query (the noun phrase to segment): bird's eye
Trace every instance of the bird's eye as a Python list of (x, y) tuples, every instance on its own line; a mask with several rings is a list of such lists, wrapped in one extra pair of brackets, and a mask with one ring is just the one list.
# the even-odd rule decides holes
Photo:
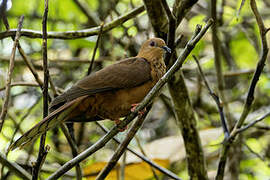
[(151, 41), (150, 44), (150, 46), (155, 46), (157, 44), (153, 41)]

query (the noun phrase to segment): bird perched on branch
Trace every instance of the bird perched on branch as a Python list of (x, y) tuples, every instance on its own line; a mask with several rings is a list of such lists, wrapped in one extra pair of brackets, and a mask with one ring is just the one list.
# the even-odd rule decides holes
[(18, 147), (23, 146), (30, 142), (46, 131), (54, 127), (62, 122), (80, 122), (82, 116), (87, 117), (88, 121), (93, 121), (105, 119), (113, 120), (119, 123), (119, 118), (128, 115), (133, 107), (133, 109), (142, 100), (156, 83), (166, 72), (166, 67), (163, 60), (164, 51), (170, 52), (170, 50), (162, 39), (158, 38), (151, 38), (142, 45), (137, 56), (122, 60), (117, 63), (104, 68), (85, 77), (68, 90), (56, 98), (51, 102), (49, 110), (50, 112), (48, 116), (25, 133), (15, 142), (11, 145), (10, 149), (14, 149)]

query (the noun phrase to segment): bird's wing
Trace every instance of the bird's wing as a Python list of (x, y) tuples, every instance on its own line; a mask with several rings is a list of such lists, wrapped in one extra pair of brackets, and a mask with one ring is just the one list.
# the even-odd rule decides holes
[(97, 93), (109, 91), (126, 88), (130, 88), (138, 86), (150, 80), (151, 80), (151, 70), (150, 65), (147, 60), (137, 57), (126, 59), (105, 68), (86, 77), (79, 81), (72, 87), (64, 93), (54, 99), (50, 105), (50, 110), (52, 111), (58, 108), (64, 104), (73, 100), (79, 97), (87, 95), (92, 95)]
[(88, 76), (81, 80), (77, 83), (70, 89), (61, 95), (54, 99), (50, 106), (52, 112), (45, 118), (24, 134), (15, 142), (11, 145), (9, 149), (12, 150), (20, 146), (23, 146), (29, 143), (43, 133), (49, 129), (66, 120), (68, 115), (73, 111), (82, 100), (90, 95), (97, 93), (125, 88), (130, 88), (135, 87), (144, 83), (151, 80), (151, 69), (149, 63), (145, 59), (139, 58), (130, 58), (110, 66)]
[(48, 116), (41, 121), (25, 133), (18, 139), (9, 147), (9, 150), (13, 150), (18, 147), (22, 147), (26, 145), (31, 142), (49, 129), (54, 127), (60, 123), (61, 122), (65, 121), (67, 117), (76, 107), (81, 101), (83, 99), (87, 97), (88, 96), (83, 96), (67, 103), (48, 115)]

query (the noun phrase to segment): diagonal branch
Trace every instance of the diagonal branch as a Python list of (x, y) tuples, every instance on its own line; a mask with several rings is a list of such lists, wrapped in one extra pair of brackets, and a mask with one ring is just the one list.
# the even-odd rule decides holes
[[(33, 75), (40, 88), (42, 89), (43, 85), (43, 82), (39, 76), (36, 70), (36, 69), (31, 61), (26, 55), (26, 54), (22, 48), (20, 44), (19, 42), (17, 47), (21, 56), (22, 56), (22, 58), (29, 69)], [(5, 26), (7, 31), (10, 31), (9, 26), (9, 24), (6, 16), (3, 17)], [(51, 78), (50, 79), (49, 78), (50, 84), (54, 94), (56, 94), (55, 87), (51, 80)], [(12, 36), (13, 41), (16, 39)], [(50, 96), (49, 99), (51, 99)]]
[[(73, 157), (76, 157), (78, 154), (78, 148), (76, 144), (70, 134), (68, 130), (68, 129), (65, 124), (61, 123), (61, 129), (63, 132), (68, 142), (72, 152)], [(76, 166), (76, 178), (77, 180), (81, 180), (82, 178), (82, 172), (79, 162)]]
[[(177, 177), (177, 175), (176, 175), (170, 171), (160, 166), (146, 157), (139, 154), (133, 150), (128, 147), (127, 148), (128, 152), (129, 151), (136, 156), (148, 164), (152, 167), (158, 170), (168, 177), (176, 179)], [(98, 122), (94, 122), (106, 133), (108, 133), (108, 130), (103, 126), (99, 123)], [(120, 144), (120, 142), (117, 138), (113, 137), (113, 139), (116, 143)]]
[(199, 62), (197, 58), (193, 54), (193, 57), (196, 62), (197, 63), (199, 72), (205, 84), (207, 89), (208, 89), (209, 93), (214, 100), (218, 108), (219, 114), (220, 114), (220, 118), (222, 123), (223, 131), (224, 131), (225, 139), (229, 138), (230, 135), (229, 132), (226, 121), (225, 116), (223, 111), (223, 107), (218, 96), (213, 92), (209, 85), (203, 72)]
[(255, 0), (251, 0), (250, 3), (250, 5), (251, 7), (257, 22), (260, 32), (260, 36), (262, 45), (262, 49), (260, 54), (260, 58), (258, 63), (249, 88), (247, 97), (245, 103), (244, 109), (239, 120), (238, 120), (234, 130), (236, 130), (236, 128), (240, 128), (244, 122), (247, 116), (251, 109), (251, 106), (253, 102), (254, 98), (254, 91), (260, 76), (263, 70), (266, 60), (268, 52), (268, 47), (266, 38), (266, 34), (268, 30), (265, 28), (261, 15), (259, 14)]
[(141, 116), (138, 116), (138, 118), (136, 121), (129, 130), (126, 137), (121, 144), (120, 144), (115, 152), (105, 167), (98, 175), (96, 179), (97, 180), (102, 180), (106, 178), (107, 176), (115, 166), (122, 155), (125, 151), (128, 145), (135, 135), (139, 129), (142, 125), (151, 107), (149, 107), (148, 109), (147, 107), (147, 112), (143, 112), (145, 113)]
[(212, 24), (214, 20), (210, 19), (205, 26), (201, 30), (201, 26), (197, 26), (197, 30), (194, 35), (192, 39), (188, 42), (186, 46), (174, 64), (167, 72), (156, 84), (143, 100), (136, 108), (133, 112), (128, 115), (121, 123), (116, 126), (113, 127), (106, 135), (101, 138), (93, 145), (81, 153), (77, 156), (66, 163), (48, 178), (48, 180), (56, 179), (63, 175), (66, 172), (76, 165), (78, 163), (85, 159), (92, 154), (106, 145), (107, 142), (112, 139), (112, 137), (119, 133), (119, 129), (122, 129), (128, 125), (136, 116), (138, 112), (148, 105), (153, 98), (157, 95), (159, 91), (165, 84), (182, 66), (182, 65), (187, 57), (193, 49), (209, 28)]
[(92, 26), (98, 26), (99, 23), (97, 22), (99, 21), (95, 15), (94, 14), (90, 14), (92, 13), (86, 8), (87, 4), (79, 2), (79, 0), (73, 0), (74, 2), (80, 9), (85, 15), (88, 19), (89, 24)]
[(7, 113), (9, 100), (10, 96), (11, 83), (12, 75), (14, 68), (14, 64), (16, 49), (18, 45), (20, 36), (21, 36), (21, 31), (24, 18), (24, 16), (21, 16), (18, 25), (16, 35), (13, 46), (12, 51), (10, 58), (9, 70), (8, 70), (6, 83), (5, 96), (3, 104), (2, 109), (0, 116), (0, 132), (1, 132), (5, 119)]
[(260, 122), (269, 116), (270, 116), (270, 112), (267, 113), (261, 117), (256, 120), (255, 120), (249, 124), (248, 124), (243, 127), (239, 129), (237, 129), (236, 134), (241, 133), (244, 131), (245, 131), (259, 122)]
[(230, 138), (227, 142), (225, 142), (222, 148), (221, 154), (216, 177), (216, 180), (223, 180), (225, 168), (227, 156), (229, 149), (237, 134), (238, 129), (242, 127), (243, 124), (251, 109), (254, 98), (255, 86), (256, 88), (257, 83), (262, 72), (265, 64), (268, 52), (268, 47), (266, 37), (266, 33), (269, 31), (265, 27), (262, 19), (258, 11), (255, 0), (251, 0), (250, 3), (252, 10), (257, 22), (260, 31), (260, 35), (262, 46), (262, 47), (259, 60), (250, 85), (249, 88), (247, 98), (246, 97), (244, 108), (240, 117), (231, 133)]
[(30, 180), (31, 179), (31, 175), (20, 166), (18, 164), (8, 161), (6, 157), (0, 152), (0, 163), (5, 166), (9, 168), (10, 171), (15, 173), (16, 174), (21, 178), (26, 180)]

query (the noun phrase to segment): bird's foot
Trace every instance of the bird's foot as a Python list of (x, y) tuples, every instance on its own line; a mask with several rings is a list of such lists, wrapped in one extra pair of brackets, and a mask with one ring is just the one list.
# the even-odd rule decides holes
[[(120, 119), (117, 119), (113, 120), (117, 126), (121, 123), (121, 120)], [(125, 131), (127, 128), (127, 126), (126, 126), (123, 128), (118, 127), (118, 130), (121, 132)]]
[[(139, 116), (143, 116), (146, 111), (146, 108), (144, 108), (144, 109), (139, 111), (138, 114)], [(132, 112), (134, 112), (136, 108), (139, 104), (138, 103), (130, 105), (132, 106), (131, 111)]]

